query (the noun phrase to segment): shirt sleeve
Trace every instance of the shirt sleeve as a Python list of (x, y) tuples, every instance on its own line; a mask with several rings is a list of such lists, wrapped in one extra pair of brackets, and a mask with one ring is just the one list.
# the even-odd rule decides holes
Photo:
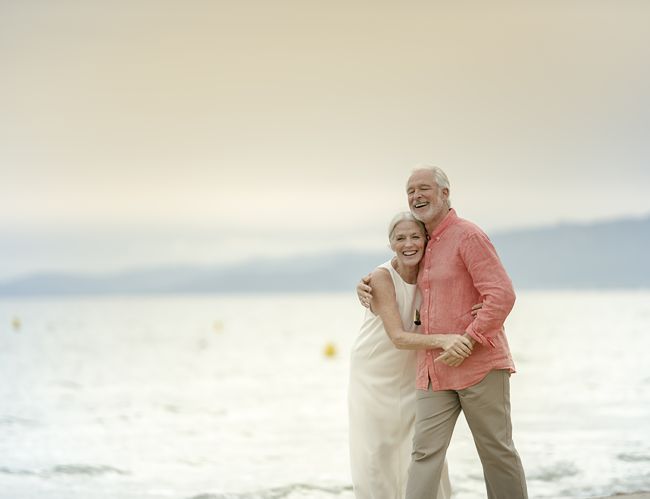
[(461, 245), (460, 254), (471, 277), (475, 288), (480, 294), (483, 305), (472, 322), (468, 326), (465, 332), (479, 343), (485, 345), (496, 346), (492, 338), (502, 329), (504, 322), (514, 305), (515, 295), (512, 283), (501, 262), (493, 245), (486, 234), (477, 231), (468, 234)]

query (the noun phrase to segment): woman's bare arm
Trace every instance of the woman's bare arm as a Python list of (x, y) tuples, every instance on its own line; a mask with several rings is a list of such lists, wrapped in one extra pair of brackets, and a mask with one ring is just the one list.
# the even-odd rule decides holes
[(458, 357), (465, 358), (471, 354), (472, 343), (462, 335), (452, 334), (432, 334), (426, 335), (404, 331), (395, 293), (393, 282), (388, 271), (384, 269), (376, 269), (372, 274), (373, 290), (372, 309), (382, 320), (385, 329), (396, 348), (401, 349), (428, 349), (441, 348), (450, 354)]

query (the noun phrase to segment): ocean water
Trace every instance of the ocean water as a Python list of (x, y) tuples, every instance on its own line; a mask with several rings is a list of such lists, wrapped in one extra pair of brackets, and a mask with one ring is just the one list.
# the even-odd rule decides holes
[[(349, 350), (363, 315), (355, 296), (350, 294), (162, 296), (7, 299), (0, 300), (0, 499), (211, 499), (352, 498), (347, 447), (346, 389)], [(580, 498), (650, 489), (650, 292), (521, 292), (506, 327), (518, 371), (511, 380), (514, 438), (526, 469), (530, 498)], [(485, 498), (481, 468), (469, 431), (461, 415), (448, 455), (455, 499)], [(335, 355), (324, 354), (328, 345)]]

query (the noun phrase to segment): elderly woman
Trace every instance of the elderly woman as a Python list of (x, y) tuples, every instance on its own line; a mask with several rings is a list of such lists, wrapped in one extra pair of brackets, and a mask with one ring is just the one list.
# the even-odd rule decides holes
[[(373, 298), (353, 347), (351, 355), (349, 390), (349, 416), (351, 469), (355, 495), (359, 499), (400, 499), (404, 497), (411, 450), (414, 421), (416, 349), (442, 348), (452, 360), (444, 360), (451, 365), (459, 365), (471, 352), (472, 346), (469, 340), (455, 342), (457, 335), (425, 335), (414, 333), (417, 312), (416, 285), (419, 263), (423, 256), (427, 240), (424, 225), (407, 212), (397, 214), (390, 223), (388, 232), (391, 249), (395, 252), (395, 256), (372, 272)], [(444, 467), (438, 499), (448, 499), (451, 495), (448, 473)]]

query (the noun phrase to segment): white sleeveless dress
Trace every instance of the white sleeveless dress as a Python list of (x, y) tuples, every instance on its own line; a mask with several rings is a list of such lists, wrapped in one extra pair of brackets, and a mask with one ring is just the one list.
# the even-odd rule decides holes
[[(415, 405), (416, 350), (399, 350), (393, 344), (384, 328), (380, 317), (366, 309), (364, 320), (351, 352), (349, 391), (349, 431), (351, 471), (356, 499), (403, 499), (405, 495), (408, 468), (411, 455)], [(414, 329), (414, 316), (416, 305), (416, 285), (406, 283), (388, 261), (379, 267), (387, 269), (392, 277), (398, 306), (405, 332)], [(437, 499), (450, 499), (451, 491), (446, 462)]]

